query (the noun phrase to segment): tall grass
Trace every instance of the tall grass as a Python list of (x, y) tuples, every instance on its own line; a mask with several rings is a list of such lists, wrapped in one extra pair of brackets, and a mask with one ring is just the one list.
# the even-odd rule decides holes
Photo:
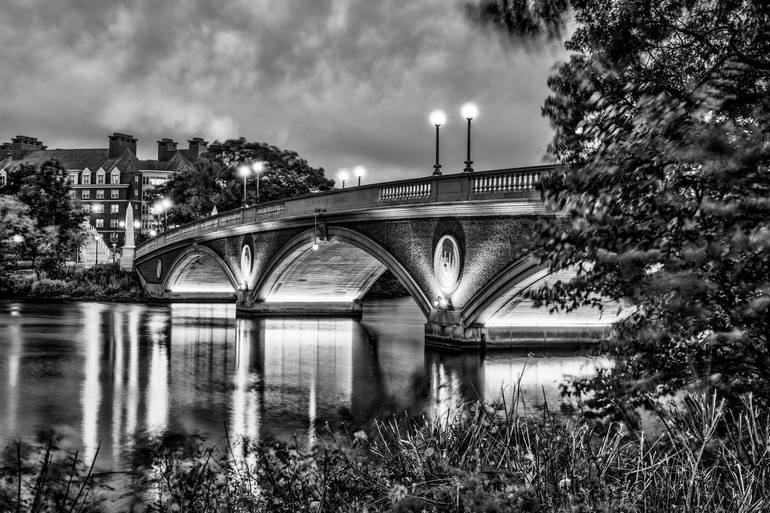
[(296, 443), (238, 440), (207, 446), (197, 438), (168, 435), (132, 455), (137, 477), (133, 482), (131, 507), (147, 511), (244, 511), (287, 512), (303, 511), (490, 512), (602, 511), (609, 512), (770, 512), (770, 419), (767, 412), (760, 412), (750, 397), (731, 412), (715, 396), (688, 394), (675, 404), (657, 408), (660, 431), (655, 435), (630, 430), (621, 424), (598, 425), (579, 416), (563, 418), (546, 409), (534, 416), (523, 414), (520, 396), (516, 394), (512, 403), (502, 400), (495, 404), (472, 403), (440, 417), (415, 419), (396, 417), (374, 421), (367, 430), (343, 435), (328, 429), (317, 438), (319, 443), (306, 450)]

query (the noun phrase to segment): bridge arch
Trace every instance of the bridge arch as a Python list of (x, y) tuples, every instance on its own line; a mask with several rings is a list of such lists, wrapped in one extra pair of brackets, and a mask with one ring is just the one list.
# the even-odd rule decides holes
[(468, 326), (478, 323), (486, 324), (490, 317), (512, 302), (520, 299), (523, 292), (528, 288), (549, 275), (548, 265), (541, 264), (539, 260), (531, 257), (525, 257), (511, 264), (487, 285), (471, 298), (464, 308), (463, 317)]
[(225, 261), (217, 252), (205, 245), (199, 244), (193, 244), (177, 255), (171, 264), (162, 285), (162, 292), (223, 293), (235, 293), (238, 288), (238, 282), (233, 272)]
[[(338, 226), (328, 226), (326, 240), (318, 242), (318, 251), (313, 251), (312, 246), (316, 240), (314, 228), (306, 230), (289, 240), (269, 260), (259, 275), (252, 294), (252, 300), (265, 302), (296, 301), (353, 301), (360, 300), (386, 268), (392, 272), (414, 300), (427, 318), (431, 310), (430, 302), (409, 271), (388, 251), (375, 241), (355, 230)], [(315, 298), (297, 295), (303, 290), (312, 294), (313, 287), (334, 287), (337, 294), (320, 294)], [(345, 270), (344, 266), (348, 266), (349, 273), (343, 276), (340, 272)], [(327, 281), (322, 283), (320, 277)]]

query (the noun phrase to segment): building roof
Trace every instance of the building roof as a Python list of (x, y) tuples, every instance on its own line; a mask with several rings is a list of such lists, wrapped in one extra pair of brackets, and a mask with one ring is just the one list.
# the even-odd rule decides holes
[(98, 148), (96, 149), (65, 149), (37, 150), (29, 152), (20, 159), (15, 159), (8, 158), (0, 162), (0, 169), (7, 169), (23, 165), (32, 165), (36, 166), (51, 160), (57, 160), (66, 170), (82, 170), (86, 168), (92, 171), (102, 168), (106, 171), (110, 171), (116, 166), (122, 171), (134, 170), (139, 169), (138, 165), (139, 161), (130, 149), (126, 149), (123, 154), (116, 158), (108, 158), (108, 148)]
[(150, 160), (142, 160), (138, 161), (138, 169), (143, 170), (152, 170), (177, 172), (192, 166), (192, 163), (188, 157), (181, 152), (184, 150), (177, 150), (174, 154), (168, 161)]

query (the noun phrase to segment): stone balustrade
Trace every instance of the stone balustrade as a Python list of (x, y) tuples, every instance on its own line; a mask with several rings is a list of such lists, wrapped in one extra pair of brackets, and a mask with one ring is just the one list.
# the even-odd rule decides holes
[(167, 231), (137, 247), (136, 252), (137, 258), (164, 246), (211, 232), (265, 220), (313, 216), (317, 209), (323, 209), (326, 214), (364, 211), (394, 205), (434, 203), (439, 204), (493, 200), (501, 198), (526, 199), (535, 194), (535, 186), (539, 183), (541, 174), (554, 169), (555, 164), (529, 167), (434, 176), (340, 189), (270, 202), (226, 212)]

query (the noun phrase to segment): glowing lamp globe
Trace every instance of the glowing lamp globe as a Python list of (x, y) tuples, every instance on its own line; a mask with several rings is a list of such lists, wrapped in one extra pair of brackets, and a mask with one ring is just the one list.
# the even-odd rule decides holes
[(265, 167), (263, 162), (259, 161), (257, 161), (252, 164), (251, 168), (255, 174), (259, 174), (263, 171)]
[(442, 126), (446, 121), (446, 116), (444, 112), (440, 110), (434, 110), (430, 115), (429, 120), (430, 118), (430, 123), (436, 126)]
[(312, 250), (314, 251), (318, 251), (319, 247), (320, 246), (316, 243), (315, 242), (312, 246)]
[(461, 115), (466, 119), (475, 119), (478, 114), (478, 108), (474, 103), (468, 102), (463, 105), (461, 109)]
[(242, 165), (238, 167), (238, 175), (243, 178), (245, 178), (249, 176), (251, 172), (251, 167), (245, 164), (242, 164)]
[(354, 167), (353, 171), (355, 176), (358, 177), (362, 177), (366, 174), (366, 170), (363, 166), (359, 165)]
[(343, 169), (338, 172), (338, 178), (342, 181), (347, 181), (349, 178), (349, 174), (347, 170), (345, 169)]
[(169, 209), (172, 205), (172, 203), (170, 199), (168, 198), (163, 198), (160, 203), (162, 208), (165, 210)]

